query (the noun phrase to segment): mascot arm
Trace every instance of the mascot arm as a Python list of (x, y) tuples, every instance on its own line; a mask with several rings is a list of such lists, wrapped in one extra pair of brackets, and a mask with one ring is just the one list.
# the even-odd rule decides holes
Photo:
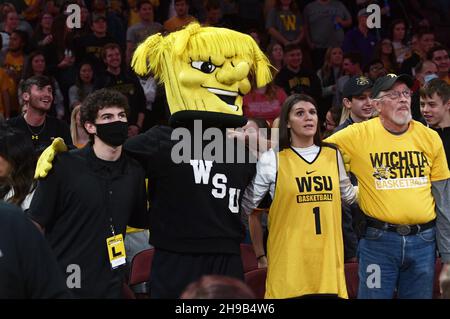
[(62, 138), (59, 137), (54, 139), (51, 145), (45, 149), (39, 158), (37, 164), (35, 172), (35, 179), (44, 178), (46, 177), (48, 173), (52, 168), (52, 163), (54, 158), (56, 154), (67, 151), (67, 147)]

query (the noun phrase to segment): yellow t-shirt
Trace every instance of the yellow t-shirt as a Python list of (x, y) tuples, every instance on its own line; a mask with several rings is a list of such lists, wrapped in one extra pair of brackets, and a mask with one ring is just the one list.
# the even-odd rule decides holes
[[(6, 92), (9, 94), (9, 98), (11, 105), (11, 112), (19, 112), (18, 95), (17, 97), (18, 84), (15, 80), (6, 73), (6, 70), (9, 69), (14, 70), (17, 74), (21, 74), (23, 69), (24, 61), (24, 56), (22, 55), (16, 57), (7, 52), (5, 58), (3, 68), (0, 75), (0, 86), (1, 90)], [(1, 105), (2, 111), (4, 110), (4, 106), (2, 101)]]
[(383, 126), (379, 118), (375, 118), (368, 121), (354, 124), (330, 136), (326, 141), (338, 145), (340, 151), (350, 158), (350, 171), (357, 177), (359, 185), (359, 204), (364, 213), (379, 220), (396, 224), (419, 224), (428, 222), (436, 218), (434, 199), (431, 192), (431, 182), (450, 178), (450, 173), (447, 165), (445, 153), (442, 142), (437, 133), (418, 122), (412, 120), (407, 131), (400, 135), (395, 135), (387, 131)]
[(309, 163), (293, 150), (289, 148), (278, 153), (278, 169), (274, 196), (268, 218), (269, 234), (267, 248), (268, 268), (265, 298), (290, 298), (313, 294), (335, 294), (342, 298), (348, 298), (345, 281), (339, 179), (337, 156), (337, 149), (323, 146), (313, 163)]

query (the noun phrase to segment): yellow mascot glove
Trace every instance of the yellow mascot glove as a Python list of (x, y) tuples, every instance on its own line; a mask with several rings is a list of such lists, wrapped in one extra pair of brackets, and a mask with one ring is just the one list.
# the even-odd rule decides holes
[(341, 151), (346, 172), (349, 173), (350, 171), (350, 157), (345, 153)]
[(45, 149), (39, 158), (37, 164), (34, 178), (37, 179), (46, 177), (48, 173), (52, 168), (52, 162), (56, 154), (67, 151), (67, 147), (64, 142), (62, 138), (59, 137), (54, 139), (51, 145)]

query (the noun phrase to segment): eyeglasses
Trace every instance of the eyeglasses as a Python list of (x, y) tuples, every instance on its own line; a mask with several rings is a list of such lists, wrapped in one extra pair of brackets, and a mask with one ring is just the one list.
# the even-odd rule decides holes
[(407, 98), (411, 97), (412, 93), (412, 91), (408, 90), (406, 90), (401, 92), (399, 91), (391, 91), (390, 93), (386, 93), (385, 95), (379, 97), (378, 99), (380, 99), (387, 96), (393, 100), (399, 99), (401, 95), (402, 95)]

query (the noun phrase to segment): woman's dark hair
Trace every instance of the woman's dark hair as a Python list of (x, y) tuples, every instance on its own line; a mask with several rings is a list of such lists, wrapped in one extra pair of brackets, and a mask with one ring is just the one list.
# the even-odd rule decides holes
[(5, 124), (0, 124), (0, 156), (11, 165), (11, 173), (5, 178), (5, 182), (0, 183), (0, 199), (5, 197), (5, 195), (13, 188), (14, 196), (8, 200), (17, 205), (21, 204), (34, 186), (34, 174), (36, 162), (34, 147), (28, 136), (22, 132), (11, 128)]
[(22, 75), (22, 79), (25, 80), (35, 75), (32, 66), (32, 62), (34, 58), (40, 55), (42, 55), (44, 58), (46, 65), (43, 75), (48, 76), (47, 67), (47, 63), (46, 58), (43, 52), (39, 50), (38, 50), (31, 52), (26, 59)]
[(91, 68), (93, 73), (91, 82), (95, 87), (95, 77), (94, 66), (92, 62), (85, 60), (80, 63), (77, 68), (77, 71), (75, 84), (77, 88), (80, 101), (83, 101), (87, 96), (87, 95), (92, 92), (88, 92), (83, 81), (81, 79), (80, 74), (81, 68), (85, 65), (90, 65)]
[[(318, 111), (318, 106), (315, 100), (311, 96), (304, 94), (293, 94), (286, 99), (282, 106), (280, 114), (279, 137), (279, 151), (280, 151), (291, 146), (291, 137), (290, 130), (287, 126), (290, 112), (293, 106), (299, 102), (308, 102), (314, 105), (314, 106)], [(317, 124), (317, 130), (314, 136), (314, 144), (320, 146), (322, 145), (320, 130), (320, 126)]]
[(395, 19), (391, 22), (389, 32), (390, 30), (390, 39), (393, 40), (394, 38), (394, 29), (397, 25), (402, 24), (405, 26), (405, 35), (403, 39), (402, 38), (402, 43), (405, 44), (407, 43), (408, 31), (408, 26), (405, 21), (406, 20), (400, 19)]

